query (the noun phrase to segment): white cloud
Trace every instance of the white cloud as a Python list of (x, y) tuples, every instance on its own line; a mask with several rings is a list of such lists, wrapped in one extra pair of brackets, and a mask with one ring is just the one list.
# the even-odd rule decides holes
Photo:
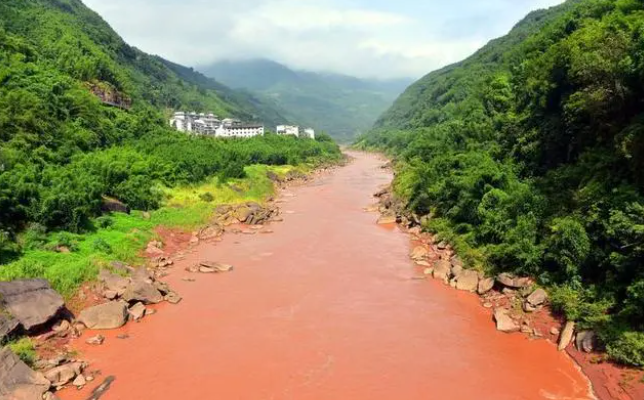
[(466, 57), (490, 39), (504, 33), (528, 10), (557, 4), (562, 0), (453, 0), (447, 3), (442, 0), (396, 0), (301, 0), (85, 0), (86, 4), (101, 14), (129, 43), (147, 51), (186, 65), (203, 65), (220, 59), (233, 58), (268, 58), (301, 69), (332, 71), (359, 76), (379, 77), (420, 76), (432, 70)]

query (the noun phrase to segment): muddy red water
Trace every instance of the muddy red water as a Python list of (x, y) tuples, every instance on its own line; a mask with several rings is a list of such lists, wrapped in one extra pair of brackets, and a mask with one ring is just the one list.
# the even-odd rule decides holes
[[(489, 311), (481, 307), (477, 296), (457, 292), (437, 282), (412, 280), (419, 273), (408, 259), (409, 237), (401, 232), (375, 225), (376, 215), (363, 212), (363, 208), (374, 202), (372, 194), (392, 177), (379, 167), (384, 163), (374, 155), (356, 154), (353, 163), (307, 186), (289, 190), (282, 205), (285, 222), (273, 225), (273, 235), (226, 236), (222, 243), (201, 245), (185, 260), (178, 263), (168, 281), (185, 299), (179, 306), (160, 306), (160, 312), (120, 331), (108, 333), (106, 344), (92, 349), (78, 341), (78, 348), (94, 369), (117, 379), (102, 400), (182, 399), (303, 400), (488, 399), (492, 400), (591, 399), (588, 383), (569, 358), (544, 341), (532, 341), (521, 335), (508, 335), (495, 331)], [(205, 259), (235, 264), (235, 272), (223, 275), (197, 275), (195, 283), (183, 282), (183, 267)], [(79, 392), (73, 389), (62, 393), (63, 400), (86, 399), (90, 389)], [(129, 340), (115, 339), (116, 334), (129, 333)]]

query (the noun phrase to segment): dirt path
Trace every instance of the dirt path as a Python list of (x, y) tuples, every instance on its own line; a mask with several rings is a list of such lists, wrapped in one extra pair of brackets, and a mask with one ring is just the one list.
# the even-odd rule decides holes
[[(273, 225), (273, 235), (226, 235), (222, 243), (201, 245), (185, 260), (178, 262), (168, 281), (185, 299), (179, 306), (162, 306), (162, 310), (137, 324), (128, 324), (122, 331), (108, 332), (105, 346), (90, 348), (78, 341), (82, 356), (105, 375), (117, 377), (103, 400), (202, 400), (207, 399), (254, 400), (395, 400), (399, 399), (476, 400), (589, 399), (588, 384), (570, 359), (545, 341), (531, 341), (523, 336), (498, 333), (476, 296), (457, 292), (437, 282), (412, 280), (417, 271), (408, 259), (410, 242), (405, 234), (375, 225), (376, 215), (363, 212), (363, 208), (373, 203), (372, 193), (392, 179), (389, 173), (379, 167), (384, 163), (373, 155), (356, 154), (355, 162), (313, 183), (293, 190), (283, 195), (284, 222)], [(223, 275), (198, 275), (195, 282), (183, 282), (185, 267), (206, 258), (236, 265), (235, 272)], [(69, 390), (60, 394), (63, 400), (86, 399), (89, 389), (80, 392)], [(114, 337), (125, 332), (130, 336), (123, 341)]]

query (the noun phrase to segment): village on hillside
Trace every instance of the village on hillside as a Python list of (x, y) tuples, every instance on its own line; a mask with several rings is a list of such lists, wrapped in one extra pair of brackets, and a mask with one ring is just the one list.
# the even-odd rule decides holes
[[(263, 124), (253, 123), (246, 123), (230, 118), (220, 119), (212, 113), (207, 114), (203, 113), (176, 111), (170, 121), (170, 125), (175, 129), (181, 132), (186, 132), (191, 134), (226, 138), (248, 138), (257, 136), (261, 136), (265, 134), (265, 128)], [(280, 125), (276, 127), (275, 133), (279, 135), (301, 137), (315, 139), (315, 131), (311, 128), (302, 129), (298, 126), (284, 125)]]

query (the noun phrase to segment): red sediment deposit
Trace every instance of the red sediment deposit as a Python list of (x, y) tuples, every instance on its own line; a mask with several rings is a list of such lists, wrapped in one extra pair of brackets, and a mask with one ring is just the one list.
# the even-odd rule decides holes
[[(356, 154), (352, 164), (317, 179), (314, 183), (291, 189), (281, 205), (285, 222), (271, 224), (271, 235), (225, 235), (222, 242), (199, 244), (178, 260), (166, 280), (184, 299), (179, 305), (163, 305), (140, 323), (130, 323), (120, 330), (106, 333), (105, 345), (92, 347), (83, 342), (95, 333), (87, 332), (73, 344), (92, 371), (102, 371), (92, 384), (97, 385), (108, 375), (116, 378), (102, 400), (201, 400), (205, 399), (274, 400), (393, 400), (397, 399), (482, 400), (593, 399), (588, 381), (572, 359), (545, 340), (532, 340), (520, 334), (508, 335), (496, 331), (489, 310), (482, 308), (476, 295), (455, 291), (439, 282), (413, 279), (418, 272), (409, 258), (409, 237), (397, 230), (376, 225), (377, 215), (363, 211), (373, 201), (372, 194), (391, 180), (391, 174), (380, 167), (384, 161), (374, 155)], [(231, 273), (187, 276), (186, 267), (205, 260), (215, 260), (236, 266)], [(81, 391), (71, 389), (58, 393), (63, 400), (87, 399), (93, 385)], [(127, 333), (127, 339), (116, 338)]]

